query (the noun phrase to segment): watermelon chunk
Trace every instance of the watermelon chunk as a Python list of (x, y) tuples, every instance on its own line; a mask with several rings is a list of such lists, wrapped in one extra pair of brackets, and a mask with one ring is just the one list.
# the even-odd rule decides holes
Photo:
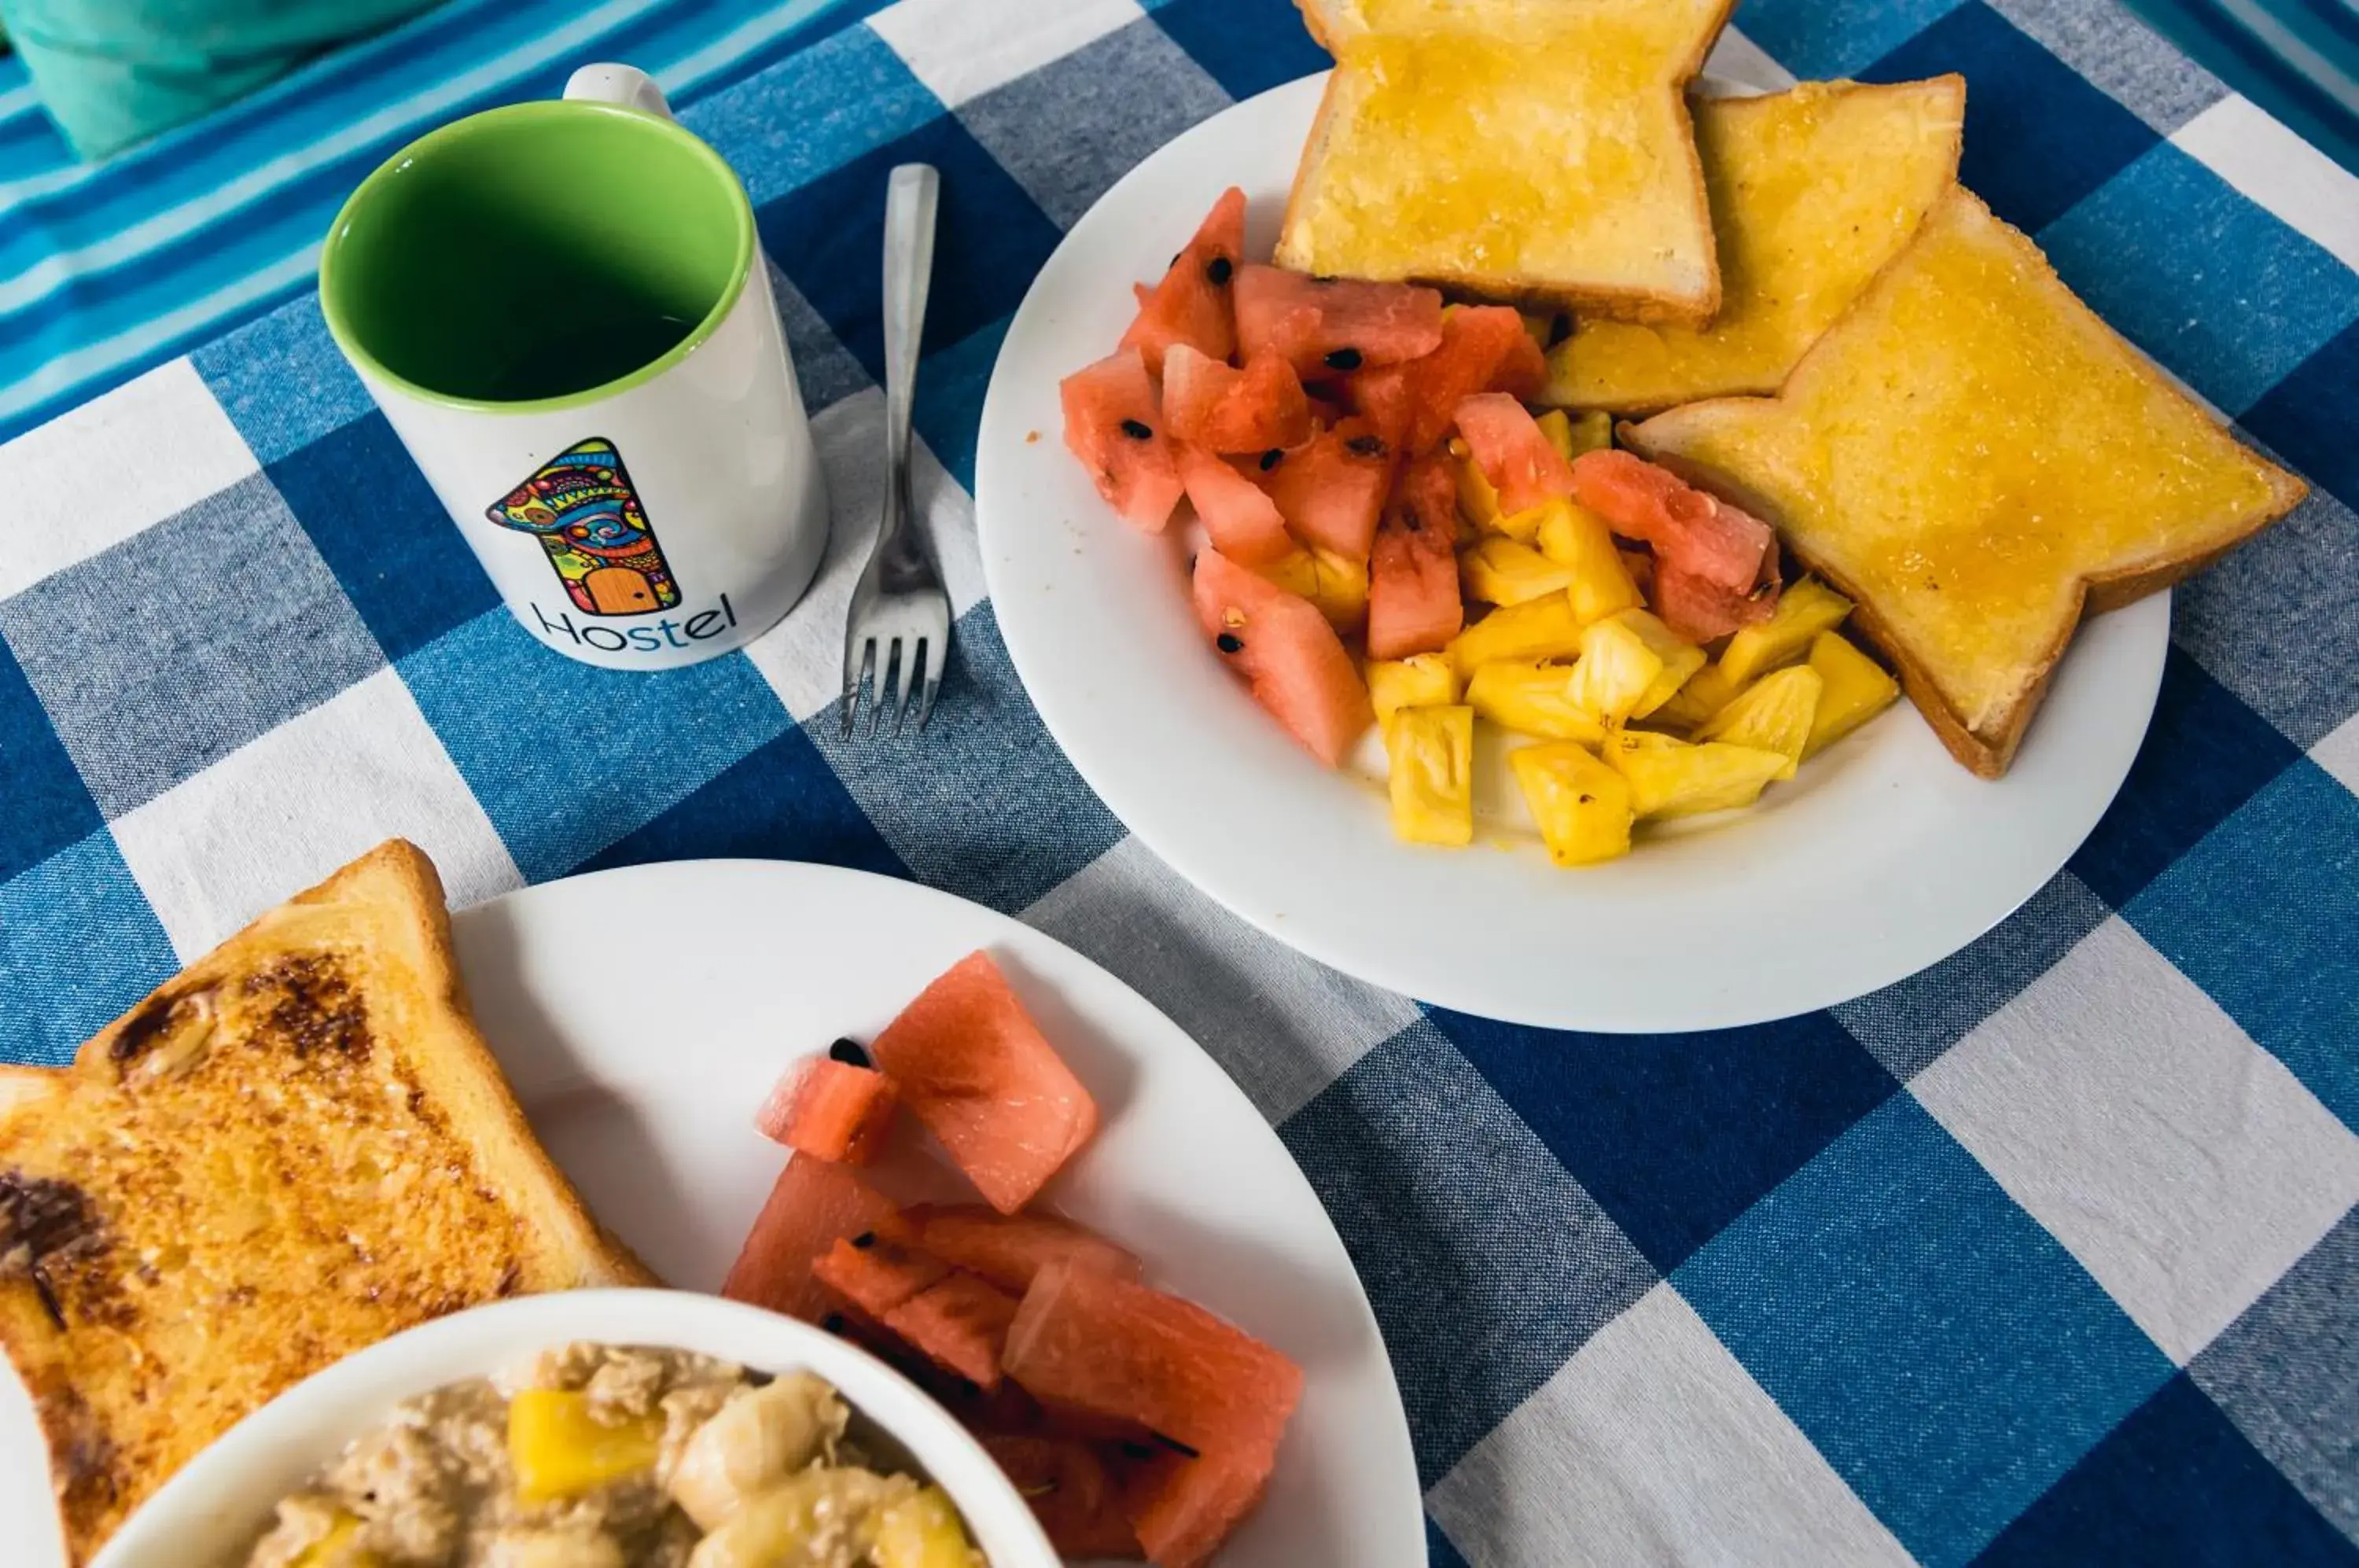
[(1284, 1355), (1203, 1309), (1177, 1297), (1065, 1260), (1042, 1268), (1030, 1286), (1008, 1331), (1003, 1361), (1006, 1371), (1037, 1398), (1119, 1421), (1132, 1421), (1201, 1453), (1273, 1453), (1304, 1387), (1301, 1368)]
[(825, 1312), (826, 1293), (812, 1278), (813, 1261), (839, 1240), (869, 1231), (892, 1218), (896, 1205), (846, 1167), (799, 1154), (790, 1160), (775, 1183), (721, 1290), (723, 1296), (814, 1321)]
[(1157, 1568), (1200, 1568), (1261, 1500), (1275, 1465), (1275, 1446), (1254, 1443), (1240, 1451), (1210, 1450), (1192, 1457), (1164, 1449), (1134, 1468), (1125, 1486), (1125, 1507), (1142, 1548)]
[(811, 1273), (820, 1283), (866, 1315), (890, 1326), (889, 1312), (943, 1279), (950, 1272), (949, 1265), (919, 1249), (866, 1232), (838, 1239), (812, 1263)]
[(1446, 315), (1440, 346), (1408, 368), (1408, 378), (1414, 394), (1416, 410), (1402, 438), (1412, 453), (1421, 452), (1443, 440), (1454, 421), (1459, 405), (1468, 397), (1489, 391), (1504, 392), (1520, 400), (1537, 396), (1546, 377), (1546, 361), (1515, 310), (1506, 307), (1460, 307)]
[(1053, 1547), (1067, 1558), (1135, 1560), (1143, 1551), (1125, 1514), (1114, 1476), (1095, 1448), (1083, 1442), (1005, 1433), (983, 1437), (983, 1445), (1026, 1498)]
[[(1329, 550), (1353, 561), (1366, 561), (1394, 473), (1393, 446), (1363, 420), (1348, 419), (1299, 448), (1279, 453), (1278, 462), (1264, 470), (1263, 483), (1288, 528), (1304, 542)], [(1246, 564), (1265, 564), (1232, 556)]]
[(878, 1065), (899, 1082), (904, 1102), (995, 1209), (1011, 1214), (1021, 1208), (1093, 1134), (1099, 1118), (1095, 1102), (1046, 1040), (989, 955), (973, 953), (927, 986), (873, 1042), (870, 1050)]
[(1215, 547), (1233, 559), (1248, 565), (1265, 564), (1288, 553), (1295, 547), (1278, 506), (1264, 489), (1211, 452), (1183, 441), (1178, 445), (1179, 468), (1189, 496)]
[(1571, 464), (1559, 452), (1521, 402), (1504, 393), (1483, 393), (1461, 402), (1454, 418), (1474, 461), (1497, 493), (1500, 510), (1505, 515), (1517, 514), (1573, 494)]
[(1211, 359), (1226, 361), (1237, 348), (1231, 298), (1243, 254), (1245, 199), (1241, 190), (1234, 187), (1223, 192), (1158, 286), (1136, 286), (1140, 312), (1120, 341), (1120, 347), (1139, 349), (1149, 374), (1161, 375), (1168, 348), (1180, 343)]
[(971, 1274), (952, 1271), (881, 1314), (885, 1324), (939, 1366), (990, 1392), (1002, 1382), (1002, 1352), (1007, 1330), (1017, 1309), (1017, 1298)]
[(1073, 1221), (1042, 1213), (1005, 1215), (983, 1205), (919, 1205), (903, 1212), (902, 1221), (926, 1250), (1002, 1288), (1020, 1293), (1028, 1287), (1040, 1267), (1066, 1259), (1126, 1279), (1137, 1279), (1143, 1269), (1138, 1257)]
[(1066, 376), (1060, 386), (1066, 444), (1089, 472), (1098, 490), (1124, 518), (1150, 534), (1163, 531), (1183, 490), (1170, 444), (1165, 435), (1156, 391), (1137, 350), (1127, 349)]
[(1692, 642), (1705, 643), (1747, 626), (1763, 624), (1774, 615), (1777, 597), (1772, 585), (1766, 584), (1752, 593), (1744, 593), (1688, 572), (1666, 560), (1655, 561), (1651, 586), (1657, 615), (1676, 633)]
[(1411, 365), (1394, 365), (1361, 371), (1345, 378), (1344, 390), (1348, 401), (1372, 431), (1397, 450), (1406, 443), (1417, 418), (1419, 400)]
[(1457, 481), (1447, 460), (1437, 452), (1417, 459), (1404, 477), (1400, 494), (1375, 538), (1372, 559), (1366, 635), (1368, 657), (1386, 661), (1443, 649), (1463, 626), (1463, 604), (1454, 546)]
[(1317, 607), (1208, 549), (1198, 553), (1193, 574), (1193, 592), (1198, 619), (1224, 661), (1245, 676), (1256, 700), (1315, 757), (1331, 768), (1338, 764), (1374, 717), (1366, 689), (1333, 628)]
[(1442, 341), (1442, 298), (1436, 289), (1403, 284), (1314, 278), (1269, 266), (1247, 264), (1237, 272), (1234, 298), (1237, 344), (1247, 356), (1268, 352), (1286, 358), (1305, 379), (1350, 373), (1367, 366), (1407, 362), (1431, 353)]
[(766, 1137), (817, 1159), (853, 1164), (867, 1164), (884, 1143), (897, 1103), (897, 1091), (890, 1079), (870, 1068), (825, 1057), (807, 1057), (791, 1063), (756, 1116), (757, 1126)]
[(1765, 563), (1774, 577), (1773, 533), (1767, 524), (1703, 491), (1690, 486), (1668, 470), (1621, 450), (1602, 450), (1584, 453), (1571, 464), (1576, 499), (1603, 518), (1615, 534), (1647, 542), (1653, 550), (1659, 571), (1668, 570), (1744, 594), (1764, 581)]
[(1165, 413), (1172, 434), (1219, 453), (1256, 453), (1299, 444), (1310, 437), (1311, 428), (1308, 399), (1293, 369), (1280, 357), (1266, 354), (1247, 359), (1242, 370), (1208, 357), (1183, 344), (1175, 344), (1165, 359), (1163, 391)]

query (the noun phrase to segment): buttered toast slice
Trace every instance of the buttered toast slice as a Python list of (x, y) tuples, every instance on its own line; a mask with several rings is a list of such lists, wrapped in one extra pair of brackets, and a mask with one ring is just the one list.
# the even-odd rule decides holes
[(1482, 297), (1600, 311), (1635, 320), (1702, 321), (1718, 307), (1721, 287), (1706, 198), (1683, 93), (1726, 20), (1733, 0), (1299, 0), (1313, 32), (1338, 60), (1299, 168), (1276, 251), (1278, 265), (1315, 274), (1426, 283)]
[(89, 1041), (62, 1072), (12, 1072), (0, 1085), (0, 1341), (31, 1396), (47, 1437), (70, 1562), (82, 1563), (141, 1500), (201, 1447), (272, 1395), (346, 1354), (427, 1319), (506, 1295), (589, 1285), (652, 1282), (644, 1266), (598, 1227), (533, 1138), (470, 1017), (452, 954), (442, 889), (430, 861), (411, 844), (394, 840), (257, 920)]
[(2300, 481), (2246, 449), (2105, 325), (2063, 285), (2035, 245), (1956, 187), (1926, 217), (1916, 238), (1804, 357), (1777, 397), (1716, 399), (1672, 409), (1626, 431), (1628, 443), (1777, 522), (1788, 549), (1856, 602), (1855, 621), (1898, 666), (1910, 696), (1960, 761), (1985, 778), (2005, 772), (2082, 614), (2125, 604), (2200, 569), (2293, 506), (2306, 492)]
[(1721, 312), (1707, 326), (1645, 325), (1585, 317), (1550, 354), (1546, 402), (1571, 408), (1641, 413), (1712, 397), (1773, 393), (1806, 351), (1912, 236), (1923, 216), (1953, 183), (1960, 155), (1966, 84), (1962, 76), (1897, 84), (1809, 83), (1767, 96), (1698, 100), (1694, 106), (1698, 144), (1712, 205), (1723, 289)]

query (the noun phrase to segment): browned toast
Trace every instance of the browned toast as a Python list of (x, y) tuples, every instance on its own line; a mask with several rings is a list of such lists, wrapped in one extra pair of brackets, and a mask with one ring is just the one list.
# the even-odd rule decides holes
[(422, 851), (392, 840), (250, 925), (100, 1032), (63, 1071), (13, 1070), (0, 1077), (0, 1343), (26, 1384), (47, 1437), (70, 1562), (83, 1563), (138, 1503), (201, 1447), (268, 1398), (344, 1355), (431, 1317), (510, 1294), (653, 1279), (641, 1264), (595, 1224), (533, 1138), (471, 1018), (453, 956), (440, 880)]

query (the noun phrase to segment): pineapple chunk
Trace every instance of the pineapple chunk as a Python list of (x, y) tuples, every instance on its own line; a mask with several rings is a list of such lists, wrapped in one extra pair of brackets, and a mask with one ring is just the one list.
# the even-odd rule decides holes
[(1574, 703), (1571, 691), (1574, 669), (1521, 659), (1487, 662), (1475, 671), (1466, 689), (1465, 700), (1478, 716), (1513, 731), (1554, 738), (1596, 742), (1603, 739), (1604, 730), (1598, 719)]
[(1571, 583), (1571, 570), (1553, 561), (1527, 545), (1504, 536), (1493, 535), (1480, 540), (1458, 557), (1462, 587), (1465, 598), (1503, 605), (1521, 604), (1548, 594), (1562, 593)]
[(1783, 754), (1727, 743), (1690, 744), (1668, 735), (1629, 730), (1609, 736), (1603, 747), (1604, 758), (1629, 782), (1633, 810), (1639, 818), (1669, 818), (1747, 806), (1788, 761)]
[(1580, 651), (1582, 630), (1566, 595), (1557, 594), (1496, 609), (1461, 632), (1447, 649), (1461, 678), (1469, 678), (1484, 664), (1505, 659), (1571, 659)]
[(1310, 602), (1341, 635), (1357, 630), (1364, 620), (1369, 587), (1368, 564), (1322, 548), (1297, 549), (1286, 556), (1252, 569), (1269, 582)]
[(1471, 455), (1471, 450), (1462, 438), (1452, 438), (1448, 446), (1454, 461), (1459, 509), (1463, 519), (1482, 528), (1494, 528), (1500, 515), (1498, 497), (1495, 489)]
[(1760, 680), (1725, 705), (1694, 733), (1699, 742), (1723, 741), (1779, 753), (1787, 761), (1776, 777), (1781, 780), (1793, 779), (1809, 736), (1823, 688), (1821, 675), (1806, 665), (1778, 670)]
[(1634, 630), (1660, 660), (1663, 668), (1632, 710), (1632, 717), (1645, 717), (1658, 709), (1706, 664), (1706, 656), (1701, 648), (1686, 641), (1648, 611), (1633, 607), (1607, 617)]
[(1400, 709), (1386, 728), (1389, 759), (1388, 778), (1392, 822), (1397, 836), (1407, 842), (1462, 846), (1473, 842), (1472, 758), (1473, 709), (1464, 705)]
[(969, 1568), (980, 1560), (973, 1555), (961, 1517), (948, 1495), (937, 1486), (927, 1486), (873, 1515), (871, 1556), (879, 1568)]
[(1808, 667), (1821, 675), (1823, 686), (1800, 757), (1805, 760), (1857, 728), (1896, 701), (1900, 688), (1891, 676), (1836, 631), (1823, 631), (1812, 641)]
[(1744, 689), (1729, 680), (1719, 663), (1708, 663), (1695, 672), (1670, 700), (1649, 715), (1658, 724), (1690, 731), (1706, 721)]
[(1570, 463), (1576, 454), (1573, 444), (1573, 433), (1569, 416), (1561, 409), (1550, 409), (1536, 417), (1536, 424), (1549, 443), (1566, 462)]
[(1614, 545), (1604, 521), (1570, 500), (1550, 504), (1538, 528), (1535, 540), (1541, 554), (1572, 571), (1568, 591), (1576, 619), (1584, 626), (1625, 608), (1643, 607), (1645, 600)]
[(506, 1446), (519, 1499), (528, 1504), (547, 1503), (655, 1470), (667, 1421), (661, 1411), (605, 1422), (596, 1417), (586, 1391), (526, 1388), (512, 1396), (507, 1412)]
[(1559, 312), (1523, 310), (1518, 313), (1525, 332), (1544, 353), (1552, 346), (1552, 341), (1559, 337), (1554, 329)]
[(1634, 815), (1630, 786), (1620, 774), (1576, 743), (1565, 741), (1524, 747), (1508, 758), (1552, 859), (1558, 866), (1573, 866), (1617, 857), (1629, 852)]
[(1396, 661), (1370, 661), (1364, 671), (1379, 726), (1385, 725), (1398, 710), (1410, 707), (1444, 706), (1458, 702), (1461, 692), (1459, 676), (1445, 654), (1426, 653)]
[(1575, 667), (1571, 690), (1571, 700), (1603, 725), (1615, 728), (1626, 722), (1663, 672), (1665, 663), (1640, 631), (1616, 616), (1593, 623), (1582, 632), (1579, 662)]
[(1496, 517), (1486, 526), (1494, 532), (1518, 543), (1527, 545), (1534, 544), (1539, 528), (1556, 504), (1550, 502), (1518, 512)]
[(1757, 626), (1742, 627), (1732, 636), (1719, 660), (1726, 676), (1740, 687), (1765, 672), (1801, 659), (1818, 635), (1840, 625), (1853, 608), (1852, 602), (1814, 579), (1806, 577), (1784, 589), (1771, 620)]
[(381, 1559), (360, 1543), (363, 1523), (355, 1514), (338, 1508), (326, 1533), (310, 1542), (292, 1560), (288, 1568), (380, 1568)]
[(1613, 415), (1604, 409), (1592, 409), (1571, 420), (1569, 426), (1570, 450), (1566, 454), (1569, 460), (1593, 451), (1609, 450), (1613, 443)]

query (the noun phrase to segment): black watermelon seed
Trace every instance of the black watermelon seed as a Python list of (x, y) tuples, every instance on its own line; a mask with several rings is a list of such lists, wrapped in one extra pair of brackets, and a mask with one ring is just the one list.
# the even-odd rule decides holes
[(1384, 441), (1377, 436), (1364, 434), (1350, 439), (1346, 444), (1349, 451), (1356, 455), (1371, 458), (1384, 456), (1387, 449)]
[(829, 1055), (835, 1062), (864, 1068), (872, 1066), (872, 1062), (867, 1051), (856, 1041), (847, 1038), (839, 1038), (831, 1046)]
[(865, 1250), (873, 1247), (876, 1240), (874, 1231), (864, 1231), (851, 1238), (851, 1245), (857, 1249)]
[(1157, 1443), (1190, 1459), (1201, 1457), (1198, 1450), (1159, 1432), (1155, 1432), (1150, 1434)]
[(1234, 654), (1242, 651), (1245, 645), (1242, 640), (1231, 633), (1223, 632), (1216, 637), (1216, 647), (1224, 653)]
[(1134, 440), (1146, 441), (1153, 437), (1154, 432), (1151, 427), (1143, 422), (1134, 419), (1125, 419), (1122, 423), (1121, 428), (1125, 435)]
[(1226, 256), (1216, 256), (1207, 265), (1206, 274), (1210, 281), (1216, 286), (1225, 285), (1231, 281), (1234, 270), (1233, 263)]
[(1324, 363), (1332, 369), (1347, 372), (1359, 369), (1363, 362), (1363, 354), (1354, 348), (1346, 347), (1331, 352), (1326, 355)]
[(842, 1313), (829, 1312), (822, 1320), (821, 1326), (827, 1332), (833, 1334), (842, 1334), (847, 1325), (847, 1321)]
[(1423, 525), (1421, 519), (1413, 513), (1401, 513), (1400, 520), (1406, 531), (1414, 534), (1422, 532)]
[(1124, 1440), (1119, 1445), (1123, 1453), (1133, 1459), (1144, 1460), (1152, 1457), (1153, 1450), (1147, 1445)]
[(1259, 468), (1266, 473), (1271, 471), (1280, 463), (1284, 455), (1283, 449), (1272, 448), (1263, 453), (1259, 461)]

